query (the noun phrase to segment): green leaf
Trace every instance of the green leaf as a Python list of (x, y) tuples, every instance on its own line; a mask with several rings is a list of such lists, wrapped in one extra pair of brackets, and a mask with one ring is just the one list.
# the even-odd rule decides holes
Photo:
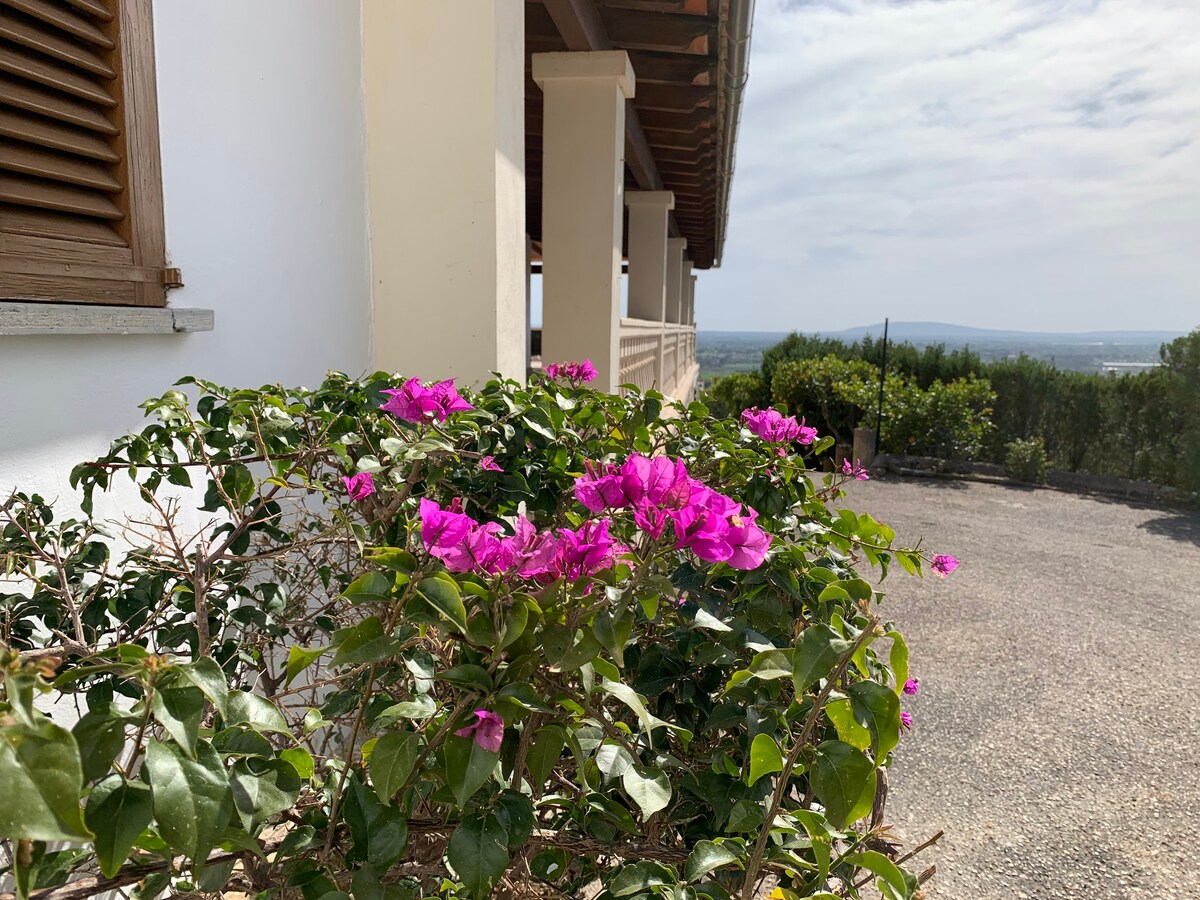
[(880, 761), (899, 743), (900, 723), (900, 700), (893, 690), (873, 681), (865, 681), (852, 684), (848, 690), (856, 720), (870, 730), (873, 740), (875, 758)]
[(499, 759), (499, 753), (493, 753), (482, 748), (471, 737), (463, 738), (452, 735), (447, 737), (443, 746), (446, 763), (447, 779), (459, 807), (465, 807), (468, 799), (480, 788), (493, 772)]
[(650, 889), (660, 886), (674, 884), (678, 877), (672, 869), (660, 863), (652, 861), (641, 861), (623, 866), (608, 884), (608, 891), (615, 897), (622, 897), (646, 892)]
[(282, 759), (242, 758), (235, 763), (230, 774), (230, 784), (235, 806), (244, 828), (250, 832), (269, 819), (291, 808), (299, 797), (302, 782), (296, 769), (288, 762)]
[(909, 649), (902, 635), (896, 631), (890, 631), (887, 635), (892, 641), (889, 659), (895, 682), (895, 693), (898, 695), (902, 693), (903, 688), (909, 677)]
[(692, 627), (700, 629), (705, 629), (717, 632), (731, 632), (732, 628), (710, 613), (702, 608), (697, 608)]
[(765, 733), (760, 733), (755, 735), (751, 745), (750, 760), (750, 769), (746, 782), (748, 786), (752, 786), (763, 776), (783, 771), (784, 765), (784, 758), (774, 737)]
[(525, 604), (518, 601), (505, 610), (499, 637), (497, 644), (497, 649), (503, 650), (519, 639), (527, 627), (529, 615), (529, 611)]
[(650, 714), (645, 706), (644, 699), (631, 688), (623, 683), (604, 678), (600, 685), (601, 689), (618, 699), (633, 711), (639, 720), (645, 733), (649, 735), (656, 727), (665, 727), (681, 736), (686, 740), (691, 739), (691, 732), (668, 723)]
[(834, 836), (831, 832), (831, 828), (825, 817), (818, 812), (805, 809), (794, 809), (791, 814), (799, 821), (809, 837), (814, 858), (818, 867), (818, 883), (823, 883), (829, 877)]
[(369, 768), (371, 780), (375, 790), (385, 805), (390, 804), (391, 799), (403, 787), (409, 776), (420, 752), (421, 743), (419, 735), (414, 733), (393, 731), (387, 733), (380, 737), (370, 757)]
[(288, 762), (294, 768), (301, 779), (311, 779), (315, 772), (315, 764), (311, 753), (303, 747), (287, 748), (279, 752), (279, 758)]
[(3, 787), (3, 800), (0, 804), (0, 838), (48, 841), (91, 839), (92, 834), (84, 823), (80, 806), (83, 778), (79, 750), (71, 733), (47, 720), (41, 720), (33, 727), (19, 725), (0, 728), (0, 783)]
[(497, 816), (506, 830), (508, 837), (507, 846), (511, 849), (517, 849), (528, 840), (536, 823), (532, 800), (527, 795), (510, 789), (501, 794), (494, 809)]
[(350, 584), (341, 595), (347, 599), (353, 604), (375, 601), (387, 601), (391, 599), (395, 581), (394, 576), (390, 577), (376, 571), (371, 571), (361, 576)]
[(533, 785), (544, 785), (558, 760), (566, 743), (565, 733), (560, 726), (547, 726), (538, 730), (534, 738), (525, 762)]
[(886, 856), (876, 851), (867, 850), (847, 856), (845, 862), (863, 868), (878, 876), (876, 885), (885, 900), (910, 900), (918, 885), (915, 877), (901, 869)]
[(407, 820), (402, 809), (383, 805), (374, 792), (361, 783), (356, 776), (348, 779), (344, 817), (351, 831), (354, 851), (346, 856), (348, 860), (361, 860), (381, 869), (388, 869), (402, 856), (407, 843), (408, 831)]
[(227, 710), (225, 703), (229, 688), (225, 674), (217, 662), (209, 657), (202, 657), (192, 662), (175, 667), (179, 677), (188, 681), (201, 690), (223, 718), (226, 716)]
[(113, 762), (125, 745), (125, 715), (113, 705), (109, 704), (102, 707), (97, 706), (89, 710), (71, 729), (79, 751), (84, 781), (92, 782), (109, 773)]
[(872, 738), (870, 730), (862, 725), (857, 721), (849, 697), (828, 702), (824, 708), (826, 717), (833, 723), (839, 739), (851, 745), (860, 750), (866, 750), (871, 746)]
[(201, 720), (204, 712), (205, 696), (201, 690), (192, 686), (185, 687), (167, 687), (154, 690), (151, 697), (151, 706), (154, 717), (189, 757), (193, 757)]
[(694, 882), (713, 871), (724, 866), (739, 863), (740, 857), (722, 844), (718, 844), (707, 840), (701, 840), (696, 843), (688, 858), (685, 869), (685, 877), (687, 881)]
[(616, 741), (607, 738), (597, 749), (594, 757), (597, 767), (606, 781), (621, 777), (635, 764), (635, 759), (626, 748)]
[(622, 776), (622, 785), (625, 791), (641, 810), (644, 819), (663, 809), (669, 804), (672, 794), (671, 784), (666, 774), (660, 770), (635, 764), (627, 769)]
[(94, 844), (102, 875), (111, 879), (125, 862), (139, 835), (150, 824), (153, 814), (152, 792), (149, 786), (139, 782), (128, 782), (118, 775), (114, 775), (98, 783), (88, 798), (84, 820), (96, 835)]
[(353, 626), (338, 630), (334, 637), (338, 648), (332, 663), (337, 666), (380, 662), (397, 654), (402, 648), (401, 643), (385, 633), (382, 621), (376, 616), (371, 616)]
[(437, 678), (462, 687), (472, 688), (482, 693), (490, 693), (493, 688), (492, 678), (482, 666), (468, 664), (451, 668), (437, 674)]
[(290, 647), (286, 668), (286, 680), (285, 684), (289, 686), (298, 675), (329, 649), (328, 647), (310, 648), (294, 645)]
[(828, 820), (837, 828), (843, 828), (871, 812), (875, 794), (877, 777), (875, 764), (860, 751), (850, 745), (838, 740), (830, 740), (819, 745), (810, 774), (810, 783), (815, 795), (825, 808)]
[(152, 740), (146, 746), (146, 766), (149, 773), (153, 795), (153, 807), (160, 834), (171, 850), (192, 859), (196, 872), (201, 870), (208, 854), (218, 841), (221, 833), (233, 810), (233, 798), (224, 766), (217, 752), (206, 742), (197, 743), (195, 760), (186, 758), (170, 745)]
[(440, 572), (422, 580), (417, 587), (417, 593), (436, 609), (463, 633), (467, 632), (467, 615), (462, 600), (459, 585), (448, 574)]
[(246, 691), (229, 691), (227, 699), (227, 716), (225, 720), (227, 725), (244, 724), (259, 732), (272, 732), (289, 734), (290, 730), (281, 712), (269, 701), (262, 697)]
[(225, 492), (235, 504), (243, 507), (249, 503), (256, 491), (255, 481), (250, 471), (244, 464), (232, 464), (227, 466), (221, 478), (221, 484)]
[(752, 659), (749, 670), (754, 677), (764, 680), (771, 680), (791, 676), (793, 672), (793, 650), (774, 649), (760, 652)]
[(801, 695), (810, 685), (829, 674), (842, 656), (850, 651), (853, 645), (840, 637), (830, 626), (823, 624), (815, 624), (805, 629), (798, 640), (793, 659), (794, 664), (793, 681), (797, 695)]
[(505, 872), (509, 864), (508, 839), (507, 830), (494, 814), (474, 813), (464, 818), (451, 836), (447, 848), (447, 859), (470, 896), (479, 900), (489, 897), (493, 886)]

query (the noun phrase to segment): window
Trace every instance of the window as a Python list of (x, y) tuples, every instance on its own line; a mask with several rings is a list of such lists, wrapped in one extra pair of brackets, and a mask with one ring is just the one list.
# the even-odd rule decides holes
[(176, 271), (166, 269), (151, 0), (0, 0), (0, 299), (151, 306), (165, 306), (165, 287), (178, 281)]

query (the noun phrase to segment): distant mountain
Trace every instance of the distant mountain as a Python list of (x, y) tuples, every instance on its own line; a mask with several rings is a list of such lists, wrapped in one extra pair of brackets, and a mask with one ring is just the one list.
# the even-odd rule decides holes
[[(990, 329), (933, 322), (895, 322), (888, 325), (889, 340), (917, 343), (963, 343), (1000, 341), (1009, 342), (1062, 344), (1067, 343), (1160, 343), (1180, 336), (1182, 332), (1153, 330), (1066, 332), (1048, 332)], [(881, 338), (884, 328), (883, 323), (829, 332), (819, 332), (820, 336), (855, 342), (867, 335)]]

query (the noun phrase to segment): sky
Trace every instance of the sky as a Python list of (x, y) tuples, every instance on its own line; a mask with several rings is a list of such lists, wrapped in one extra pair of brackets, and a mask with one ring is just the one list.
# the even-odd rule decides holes
[(699, 274), (696, 317), (701, 330), (828, 331), (891, 319), (1032, 330), (1155, 329), (1187, 331), (1200, 325), (1200, 0), (758, 0), (725, 252), (721, 268)]

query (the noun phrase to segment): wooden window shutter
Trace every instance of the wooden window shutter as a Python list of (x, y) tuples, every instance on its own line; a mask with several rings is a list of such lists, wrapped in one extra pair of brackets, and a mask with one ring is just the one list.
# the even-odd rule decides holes
[(166, 269), (151, 0), (0, 0), (0, 299), (156, 306), (165, 305), (165, 286), (175, 271)]

